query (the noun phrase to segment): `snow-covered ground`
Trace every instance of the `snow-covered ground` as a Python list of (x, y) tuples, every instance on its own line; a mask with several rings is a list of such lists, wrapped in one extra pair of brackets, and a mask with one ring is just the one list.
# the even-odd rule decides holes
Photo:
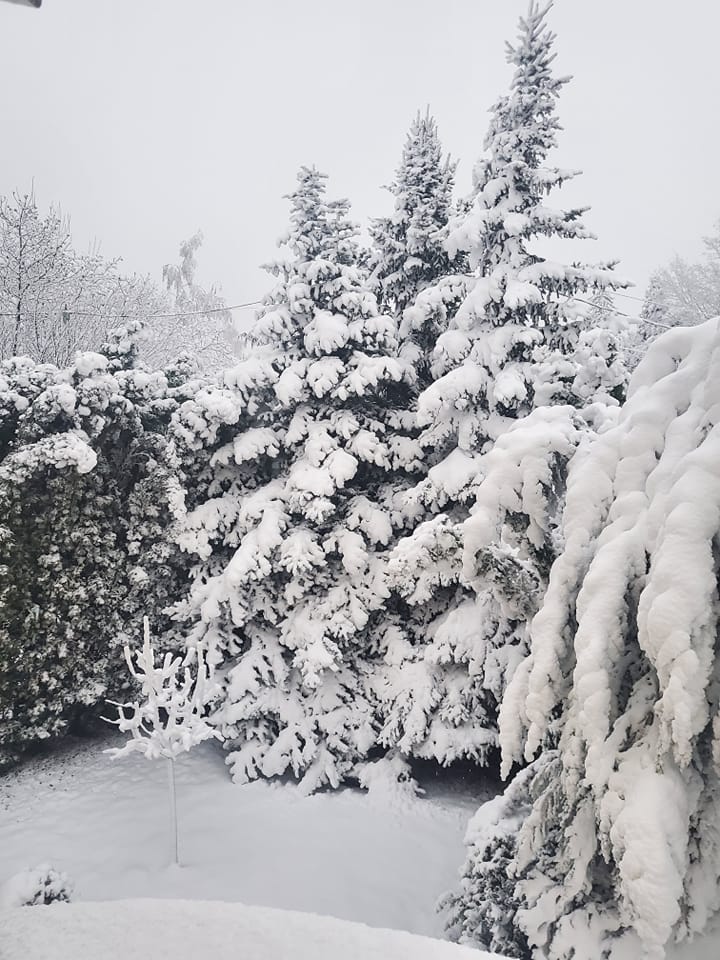
[(434, 910), (438, 897), (455, 884), (464, 853), (462, 840), (466, 824), (481, 795), (494, 792), (495, 787), (450, 778), (428, 788), (426, 800), (393, 801), (354, 790), (305, 797), (291, 784), (236, 786), (230, 781), (221, 749), (205, 743), (177, 761), (181, 869), (170, 868), (166, 763), (149, 761), (137, 755), (112, 761), (101, 748), (123, 742), (115, 737), (103, 743), (76, 744), (0, 778), (0, 881), (45, 861), (70, 875), (75, 884), (76, 902), (150, 897), (233, 901), (309, 912), (437, 937), (442, 936), (442, 919)]
[[(412, 956), (422, 960), (451, 960), (484, 955), (445, 944), (411, 941), (386, 932), (374, 940), (370, 931), (302, 917), (244, 910), (235, 902), (322, 915), (430, 937), (442, 937), (442, 919), (434, 908), (439, 896), (455, 885), (464, 854), (463, 832), (479, 801), (497, 791), (497, 784), (450, 775), (424, 782), (426, 798), (413, 800), (383, 797), (351, 789), (304, 798), (292, 784), (235, 785), (230, 781), (221, 750), (213, 743), (203, 744), (177, 762), (182, 868), (168, 866), (171, 857), (165, 764), (134, 755), (113, 762), (102, 749), (123, 742), (115, 735), (102, 742), (73, 742), (0, 778), (0, 882), (44, 861), (67, 873), (75, 883), (75, 905), (13, 909), (0, 920), (0, 957), (4, 960), (79, 960), (115, 957), (109, 947), (118, 942), (124, 960), (145, 954), (131, 952), (163, 910), (160, 926), (186, 945), (206, 944), (186, 956), (215, 955), (214, 941), (253, 944), (252, 960), (304, 957), (288, 947), (303, 937), (313, 960), (378, 956), (384, 960)], [(720, 932), (667, 952), (669, 960), (718, 960)], [(78, 943), (102, 950), (85, 954), (76, 949)], [(231, 901), (233, 906), (216, 903), (190, 905), (187, 901)], [(140, 898), (145, 902), (100, 904), (87, 901), (125, 901)], [(153, 952), (152, 957), (171, 956), (179, 960), (185, 955)], [(159, 906), (150, 899), (176, 901)]]
[(255, 960), (417, 960), (490, 960), (489, 954), (397, 931), (372, 929), (363, 925), (300, 913), (214, 902), (135, 900), (110, 903), (65, 904), (19, 909), (0, 916), (0, 945), (2, 960), (151, 960), (187, 960), (210, 957), (214, 960), (235, 960), (239, 957)]

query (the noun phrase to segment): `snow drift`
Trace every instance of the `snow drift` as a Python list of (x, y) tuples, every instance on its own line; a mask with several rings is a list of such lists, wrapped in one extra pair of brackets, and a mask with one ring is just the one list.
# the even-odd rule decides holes
[(306, 914), (209, 901), (128, 900), (108, 903), (62, 904), (45, 907), (16, 908), (0, 916), (0, 953), (5, 960), (69, 960), (145, 960), (150, 956), (155, 960), (194, 960), (198, 957), (235, 958), (240, 956), (260, 960), (362, 960), (372, 957), (395, 960), (483, 960), (491, 955), (399, 931), (373, 929), (360, 924)]

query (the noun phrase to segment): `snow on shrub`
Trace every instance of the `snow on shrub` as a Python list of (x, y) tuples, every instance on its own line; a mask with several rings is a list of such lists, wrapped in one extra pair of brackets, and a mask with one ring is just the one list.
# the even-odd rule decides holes
[(128, 646), (124, 647), (125, 658), (132, 677), (140, 685), (143, 696), (142, 702), (118, 704), (119, 718), (107, 721), (116, 724), (121, 732), (130, 732), (131, 737), (122, 748), (113, 748), (106, 751), (115, 759), (137, 751), (149, 759), (167, 758), (171, 810), (174, 862), (179, 863), (174, 761), (180, 755), (203, 741), (221, 735), (206, 719), (206, 708), (217, 692), (212, 664), (208, 664), (201, 647), (190, 647), (183, 659), (167, 651), (158, 665), (155, 661), (155, 650), (151, 642), (148, 617), (143, 617), (144, 640), (142, 649), (132, 654)]
[(42, 863), (35, 867), (13, 875), (0, 886), (0, 908), (49, 904), (57, 901), (70, 902), (73, 892), (73, 884), (68, 875), (57, 870), (50, 863)]
[(390, 805), (403, 806), (424, 792), (413, 778), (410, 766), (400, 755), (391, 752), (386, 756), (374, 761), (369, 761), (359, 765), (356, 771), (360, 786), (367, 790), (370, 800), (382, 807)]
[(172, 518), (177, 484), (175, 458), (163, 434), (163, 423), (177, 403), (164, 375), (132, 368), (132, 345), (122, 344), (133, 332), (125, 330), (107, 347), (112, 359), (100, 354), (79, 354), (66, 370), (20, 357), (0, 363), (0, 656), (0, 764), (14, 760), (25, 745), (63, 733), (92, 713), (105, 696), (120, 695), (118, 663), (122, 638), (139, 626), (141, 612), (152, 602), (158, 612), (174, 589), (179, 553), (164, 534)]

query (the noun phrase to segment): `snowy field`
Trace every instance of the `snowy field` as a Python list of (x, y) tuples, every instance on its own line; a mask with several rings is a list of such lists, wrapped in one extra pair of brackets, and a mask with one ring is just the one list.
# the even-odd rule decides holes
[(442, 937), (442, 918), (434, 911), (437, 898), (455, 884), (464, 853), (462, 840), (466, 824), (480, 797), (497, 789), (455, 779), (426, 784), (427, 798), (416, 800), (380, 797), (351, 789), (304, 798), (291, 784), (236, 786), (230, 780), (222, 752), (213, 744), (204, 744), (177, 761), (181, 869), (171, 868), (166, 767), (136, 755), (112, 761), (101, 748), (123, 742), (116, 737), (101, 744), (72, 744), (53, 757), (39, 758), (0, 780), (0, 883), (22, 870), (49, 861), (75, 881), (75, 902), (141, 898), (233, 901), (314, 913), (435, 937)]

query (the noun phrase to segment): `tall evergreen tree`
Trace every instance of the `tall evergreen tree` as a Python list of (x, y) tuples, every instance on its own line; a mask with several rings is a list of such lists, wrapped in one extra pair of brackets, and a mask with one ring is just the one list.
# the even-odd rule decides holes
[(610, 393), (621, 385), (621, 371), (613, 370), (596, 385), (596, 391), (578, 387), (578, 362), (573, 362), (584, 305), (572, 299), (625, 285), (616, 278), (609, 264), (593, 267), (575, 263), (564, 265), (541, 255), (532, 246), (537, 238), (573, 240), (593, 237), (581, 218), (587, 208), (559, 209), (546, 202), (551, 192), (577, 174), (545, 163), (560, 128), (555, 103), (567, 79), (552, 76), (554, 36), (544, 20), (551, 5), (541, 8), (532, 2), (527, 17), (521, 21), (518, 45), (508, 48), (508, 60), (516, 67), (510, 92), (495, 104), (485, 145), (487, 154), (476, 166), (474, 196), (470, 208), (451, 225), (448, 248), (467, 254), (474, 275), (468, 284), (468, 294), (437, 347), (447, 372), (421, 397), (420, 418), (441, 418), (441, 437), (450, 427), (455, 447), (473, 450), (501, 434), (510, 420), (520, 418), (536, 406), (567, 401), (579, 407), (599, 394)]
[[(476, 166), (474, 196), (450, 226), (447, 250), (467, 256), (471, 275), (444, 280), (422, 292), (408, 314), (452, 309), (447, 331), (439, 336), (433, 357), (434, 380), (418, 398), (420, 438), (430, 470), (411, 497), (429, 520), (399, 546), (392, 565), (395, 587), (415, 610), (403, 623), (405, 656), (395, 661), (384, 689), (385, 728), (404, 749), (411, 722), (413, 751), (448, 760), (461, 755), (478, 756), (492, 741), (498, 702), (510, 673), (522, 652), (527, 621), (540, 601), (555, 548), (565, 466), (583, 431), (622, 395), (625, 374), (608, 331), (583, 331), (581, 320), (588, 295), (622, 285), (608, 264), (598, 267), (552, 262), (534, 249), (536, 238), (576, 240), (592, 236), (582, 222), (583, 209), (562, 210), (548, 204), (548, 194), (575, 174), (546, 163), (559, 129), (555, 103), (566, 80), (552, 77), (553, 39), (545, 21), (547, 10), (533, 3), (520, 25), (519, 42), (507, 52), (515, 71), (510, 90), (493, 108), (485, 156)], [(477, 717), (489, 726), (484, 739), (472, 724)]]
[[(314, 169), (302, 168), (291, 200), (291, 227), (285, 242), (291, 258), (271, 267), (279, 282), (265, 303), (254, 332), (255, 361), (269, 363), (275, 372), (272, 429), (258, 424), (233, 436), (213, 456), (224, 468), (224, 484), (215, 498), (199, 505), (188, 515), (189, 539), (198, 538), (208, 559), (198, 570), (184, 614), (199, 619), (194, 636), (213, 632), (227, 670), (227, 701), (216, 718), (232, 751), (228, 760), (238, 781), (292, 771), (310, 791), (325, 783), (337, 785), (375, 743), (375, 715), (366, 666), (373, 646), (372, 621), (385, 599), (383, 552), (393, 535), (393, 478), (416, 465), (418, 445), (399, 435), (413, 377), (412, 369), (397, 358), (396, 323), (380, 313), (357, 258), (356, 230), (348, 218), (348, 203), (326, 201), (324, 177)], [(233, 466), (256, 458), (273, 447), (274, 458), (265, 480), (250, 491)], [(221, 621), (227, 625), (222, 636), (216, 628)], [(208, 546), (208, 528), (217, 546)]]

